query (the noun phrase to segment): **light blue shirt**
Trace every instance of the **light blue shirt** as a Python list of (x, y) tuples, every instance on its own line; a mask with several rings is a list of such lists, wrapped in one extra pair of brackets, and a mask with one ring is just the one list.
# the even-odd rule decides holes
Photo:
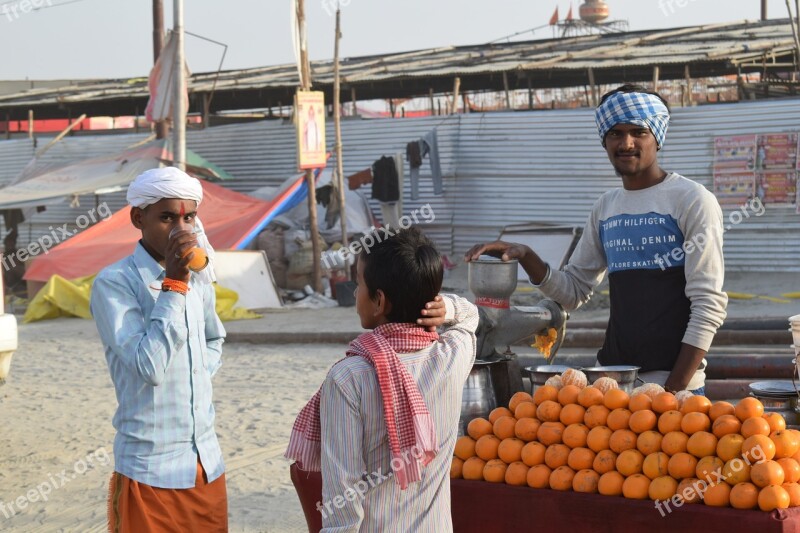
[(187, 296), (174, 292), (162, 292), (160, 286), (166, 272), (139, 243), (132, 255), (106, 268), (97, 277), (91, 290), (91, 308), (102, 342), (119, 406), (112, 422), (117, 432), (114, 444), (115, 470), (136, 481), (159, 488), (183, 489), (195, 487), (198, 454), (210, 483), (225, 472), (222, 455), (214, 428), (215, 411), (212, 402), (212, 378), (221, 365), (221, 352), (225, 331), (215, 309), (214, 286), (196, 281), (193, 275)]

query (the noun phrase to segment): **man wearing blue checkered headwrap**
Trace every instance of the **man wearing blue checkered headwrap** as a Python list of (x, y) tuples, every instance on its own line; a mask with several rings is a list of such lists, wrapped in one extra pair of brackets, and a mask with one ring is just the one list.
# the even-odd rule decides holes
[(646, 382), (659, 384), (672, 391), (689, 390), (699, 394), (704, 392), (706, 361), (704, 357), (726, 315), (727, 298), (722, 289), (724, 270), (722, 250), (722, 213), (715, 196), (703, 186), (674, 172), (667, 172), (660, 167), (657, 155), (664, 143), (670, 117), (668, 105), (660, 96), (641, 87), (625, 85), (605, 95), (596, 111), (596, 123), (602, 144), (623, 186), (604, 193), (594, 205), (582, 235), (567, 265), (560, 270), (552, 270), (529, 246), (498, 241), (474, 246), (466, 255), (467, 262), (486, 254), (508, 260), (517, 259), (535, 285), (547, 296), (569, 310), (585, 304), (607, 273), (610, 293), (610, 315), (604, 343), (597, 355), (599, 365), (631, 365), (640, 368), (639, 375)]

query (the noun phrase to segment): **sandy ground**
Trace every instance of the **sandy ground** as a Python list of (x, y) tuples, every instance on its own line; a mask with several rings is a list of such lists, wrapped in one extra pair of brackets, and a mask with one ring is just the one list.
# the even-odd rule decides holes
[[(55, 531), (105, 531), (107, 484), (113, 468), (112, 448), (114, 433), (111, 420), (117, 404), (93, 321), (74, 319), (63, 319), (22, 326), (19, 350), (14, 357), (9, 382), (0, 389), (0, 498), (0, 531), (50, 532)], [(307, 532), (300, 505), (289, 478), (287, 461), (282, 457), (294, 417), (322, 381), (329, 366), (344, 354), (341, 346), (313, 345), (268, 346), (230, 343), (224, 346), (224, 365), (215, 379), (216, 426), (227, 466), (230, 530), (234, 532)], [(47, 496), (44, 502), (37, 487)]]

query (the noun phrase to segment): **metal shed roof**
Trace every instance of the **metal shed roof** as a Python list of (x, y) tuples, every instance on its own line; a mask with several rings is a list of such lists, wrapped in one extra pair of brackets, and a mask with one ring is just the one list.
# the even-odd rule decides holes
[[(566, 38), (439, 48), (345, 59), (341, 63), (342, 84), (357, 89), (358, 99), (399, 98), (427, 95), (432, 88), (436, 93), (451, 91), (453, 77), (460, 76), (462, 91), (503, 90), (507, 79), (510, 89), (581, 86), (588, 82), (587, 71), (593, 69), (596, 82), (601, 84), (652, 79), (653, 67), (660, 66), (660, 79), (683, 79), (687, 64), (693, 77), (707, 77), (763, 70), (793, 54), (794, 45), (789, 18), (763, 21), (749, 21), (683, 28), (580, 36)], [(0, 96), (0, 117), (6, 115), (13, 120), (26, 119), (28, 109), (34, 109), (37, 118), (66, 118), (86, 112), (92, 115), (134, 115), (143, 113), (148, 98), (147, 79), (142, 77), (122, 80), (90, 81), (57, 88), (42, 88)], [(291, 104), (298, 81), (296, 65), (284, 65), (225, 71), (195, 74), (191, 77), (192, 111), (202, 111), (204, 97), (216, 87), (210, 111), (259, 108)], [(331, 93), (333, 81), (333, 62), (312, 61), (312, 75), (316, 89)]]

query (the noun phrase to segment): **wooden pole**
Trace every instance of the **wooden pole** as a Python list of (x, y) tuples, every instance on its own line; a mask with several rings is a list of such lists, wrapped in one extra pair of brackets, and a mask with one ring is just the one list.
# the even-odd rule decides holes
[(453, 98), (452, 103), (451, 114), (454, 114), (458, 112), (458, 103), (460, 84), (460, 77), (455, 77), (454, 81)]
[(175, 62), (174, 67), (175, 71), (174, 104), (174, 115), (173, 126), (174, 130), (173, 151), (173, 166), (185, 171), (186, 149), (186, 105), (184, 100), (186, 92), (186, 78), (184, 56), (184, 17), (183, 0), (174, 0), (174, 32), (177, 42)]
[(429, 88), (430, 111), (430, 116), (434, 116), (435, 112), (434, 97), (434, 92), (433, 88)]
[[(306, 173), (306, 180), (308, 191), (308, 206), (311, 238), (312, 242), (313, 264), (314, 290), (322, 293), (321, 249), (319, 239), (319, 232), (317, 216), (314, 171), (309, 169)], [(304, 91), (309, 91), (312, 86), (310, 70), (310, 64), (307, 47), (305, 16), (304, 11), (304, 0), (296, 0), (296, 10), (298, 30), (298, 34), (300, 41), (300, 66), (301, 86)]]
[(793, 35), (795, 44), (795, 71), (797, 71), (798, 61), (800, 61), (800, 39), (798, 36), (798, 29), (795, 17), (793, 16), (791, 7), (790, 0), (786, 0), (786, 4), (789, 15)]
[(511, 109), (510, 93), (509, 89), (509, 85), (507, 73), (505, 70), (503, 73), (503, 80), (505, 95), (506, 105), (506, 109)]
[(530, 73), (527, 77), (528, 95), (528, 106), (529, 110), (533, 110), (534, 108), (533, 97), (533, 93), (531, 80)]
[(37, 151), (35, 154), (35, 157), (40, 157), (48, 150), (62, 139), (71, 131), (76, 127), (86, 118), (86, 114), (82, 114), (76, 120), (72, 122), (61, 132), (45, 146)]
[(768, 19), (768, 0), (761, 0), (761, 20), (764, 21)]
[[(341, 240), (343, 247), (347, 248), (348, 244), (345, 187), (345, 181), (343, 173), (343, 150), (341, 130), (340, 105), (340, 76), (339, 45), (342, 34), (341, 33), (340, 9), (337, 9), (336, 14), (335, 42), (334, 55), (334, 78), (333, 101), (335, 133), (335, 145), (337, 165), (337, 183), (340, 211), (340, 223), (342, 235)], [(346, 263), (345, 270), (347, 280), (351, 280), (351, 272)]]
[(31, 109), (29, 109), (28, 116), (28, 135), (29, 139), (33, 139), (34, 137), (34, 111)]
[[(163, 5), (163, 0), (153, 0), (153, 60), (155, 64), (159, 57), (164, 45), (164, 28)], [(161, 139), (166, 138), (168, 134), (168, 125), (166, 121), (162, 120), (155, 123), (156, 138)]]
[(598, 98), (597, 91), (593, 69), (591, 66), (588, 70), (588, 74), (591, 94), (591, 101), (593, 107), (597, 107), (598, 103)]
[(358, 116), (357, 105), (356, 91), (355, 87), (351, 87), (350, 91), (351, 93), (352, 112), (352, 116)]
[(685, 65), (685, 70), (684, 75), (685, 73), (686, 86), (687, 102), (687, 106), (694, 106), (694, 101), (692, 95), (692, 84), (689, 64)]
[(660, 74), (660, 67), (657, 65), (653, 67), (653, 91), (657, 92), (658, 90)]

